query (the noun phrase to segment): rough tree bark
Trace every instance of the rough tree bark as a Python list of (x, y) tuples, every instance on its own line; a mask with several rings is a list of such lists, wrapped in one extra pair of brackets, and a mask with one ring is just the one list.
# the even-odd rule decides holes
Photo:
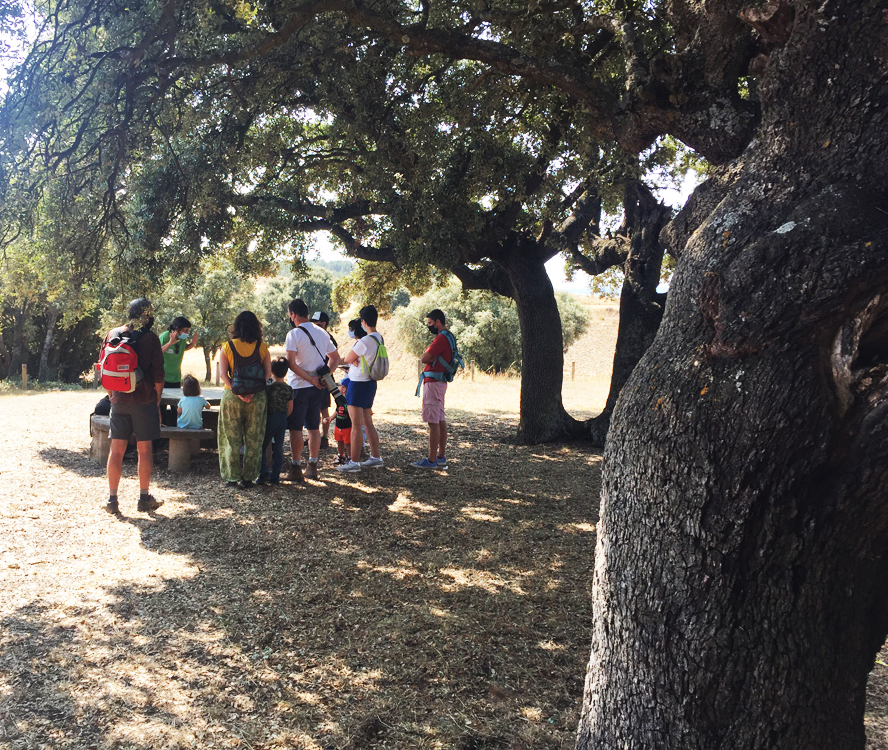
[(522, 378), (520, 394), (520, 415), (516, 439), (519, 443), (540, 444), (564, 437), (573, 420), (565, 411), (561, 397), (563, 377), (563, 339), (561, 321), (552, 285), (545, 268), (543, 258), (528, 252), (513, 255), (504, 267), (513, 287), (522, 340)]
[(49, 380), (49, 363), (50, 355), (55, 344), (55, 338), (56, 334), (55, 327), (60, 315), (60, 311), (56, 305), (50, 304), (47, 309), (46, 318), (46, 333), (41, 353), (38, 375), (38, 380), (45, 382)]
[(604, 411), (592, 419), (574, 422), (569, 429), (571, 434), (588, 440), (595, 447), (604, 448), (613, 411), (620, 393), (631, 373), (651, 344), (660, 325), (666, 294), (657, 294), (664, 251), (659, 239), (660, 232), (671, 217), (671, 210), (659, 202), (645, 185), (636, 182), (629, 185), (624, 203), (627, 214), (626, 225), (632, 228), (629, 255), (623, 264), (624, 280), (620, 296), (618, 335), (615, 347), (610, 387)]
[(888, 628), (888, 207), (885, 189), (888, 166), (888, 29), (885, 3), (877, 0), (796, 0), (790, 35), (761, 65), (761, 130), (734, 165), (738, 178), (688, 240), (675, 275), (660, 332), (625, 387), (615, 411), (606, 450), (594, 589), (595, 624), (577, 745), (581, 750), (607, 748), (756, 749), (862, 748), (865, 681)]
[(214, 376), (211, 359), (215, 354), (215, 348), (211, 352), (211, 347), (205, 346), (203, 348), (206, 373), (205, 380), (207, 382), (214, 382)]
[(8, 373), (6, 377), (15, 377), (20, 375), (22, 364), (26, 362), (27, 336), (27, 327), (30, 315), (29, 305), (25, 304), (22, 308), (12, 308), (13, 326), (13, 340)]

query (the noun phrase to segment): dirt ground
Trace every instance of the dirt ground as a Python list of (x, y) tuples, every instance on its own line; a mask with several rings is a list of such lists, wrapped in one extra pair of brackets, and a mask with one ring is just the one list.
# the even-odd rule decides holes
[[(166, 502), (155, 514), (136, 513), (135, 460), (126, 459), (118, 519), (104, 513), (105, 469), (89, 460), (88, 416), (98, 397), (95, 391), (0, 396), (0, 748), (221, 748), (343, 750), (363, 748), (536, 749), (572, 748), (590, 639), (590, 601), (601, 457), (578, 446), (516, 447), (508, 441), (517, 423), (518, 381), (483, 376), (457, 381), (447, 394), (451, 432), (448, 472), (429, 472), (409, 468), (426, 444), (408, 362), (400, 374), (381, 384), (377, 412), (386, 467), (345, 477), (334, 470), (327, 451), (319, 482), (235, 491), (221, 484), (215, 452), (204, 450), (187, 476), (167, 472), (165, 451), (157, 452), (153, 493)], [(565, 404), (578, 417), (595, 414), (607, 392), (593, 357), (607, 360), (606, 342), (589, 338), (582, 350), (584, 379), (565, 383)], [(870, 681), (867, 748), (888, 750), (888, 657), (884, 651)]]

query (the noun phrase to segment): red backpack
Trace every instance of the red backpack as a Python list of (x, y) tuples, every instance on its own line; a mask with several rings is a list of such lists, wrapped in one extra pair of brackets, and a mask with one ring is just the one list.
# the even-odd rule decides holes
[(102, 351), (100, 366), (102, 385), (106, 390), (127, 393), (133, 392), (138, 384), (142, 379), (142, 372), (139, 366), (138, 355), (134, 347), (137, 338), (133, 333), (116, 329), (109, 334), (109, 338)]

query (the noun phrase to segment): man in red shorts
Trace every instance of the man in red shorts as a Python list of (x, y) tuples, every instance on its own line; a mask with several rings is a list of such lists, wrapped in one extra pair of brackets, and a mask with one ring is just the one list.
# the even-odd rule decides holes
[(420, 358), (425, 367), (423, 372), (422, 389), (422, 421), (428, 423), (430, 432), (428, 456), (412, 464), (415, 468), (430, 469), (447, 469), (446, 457), (447, 427), (444, 409), (444, 401), (447, 385), (444, 375), (444, 367), (438, 360), (439, 356), (449, 364), (453, 358), (453, 350), (449, 338), (450, 334), (446, 330), (444, 313), (436, 308), (426, 315), (426, 324), (430, 332), (435, 338)]

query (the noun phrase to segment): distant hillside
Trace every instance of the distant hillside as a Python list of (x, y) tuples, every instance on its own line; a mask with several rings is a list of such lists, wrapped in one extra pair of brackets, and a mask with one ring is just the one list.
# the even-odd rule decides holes
[(348, 260), (343, 260), (325, 261), (318, 259), (310, 262), (309, 265), (312, 268), (319, 268), (326, 271), (335, 278), (339, 278), (348, 274), (355, 268), (355, 262)]

